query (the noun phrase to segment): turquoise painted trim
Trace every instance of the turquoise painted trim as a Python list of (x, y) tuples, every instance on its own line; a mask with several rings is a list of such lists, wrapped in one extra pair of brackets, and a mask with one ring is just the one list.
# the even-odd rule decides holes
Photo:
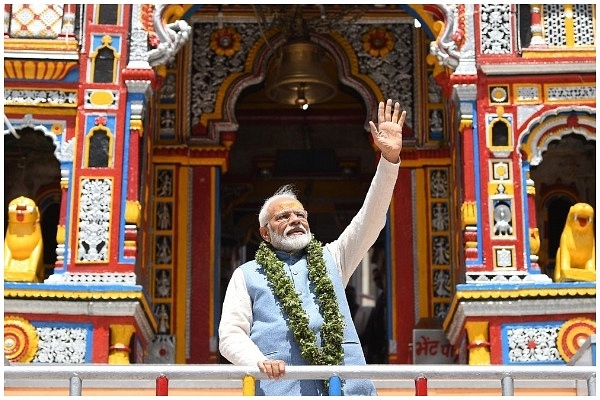
[(79, 293), (92, 292), (138, 292), (143, 293), (143, 287), (140, 285), (128, 285), (124, 283), (107, 284), (105, 283), (71, 283), (51, 284), (47, 283), (21, 282), (4, 282), (4, 288), (5, 292), (8, 290), (21, 290), (47, 292), (75, 292)]
[[(68, 217), (72, 215), (72, 202), (73, 198), (72, 193), (73, 187), (73, 160), (66, 162), (61, 161), (60, 166), (61, 170), (68, 170), (68, 181), (65, 199), (66, 203), (65, 233), (65, 238), (63, 260), (63, 264), (62, 268), (54, 268), (54, 274), (61, 274), (66, 272), (70, 264), (71, 251), (70, 248), (70, 239), (72, 218)], [(74, 159), (78, 155), (74, 154)]]
[(462, 284), (456, 284), (456, 292), (465, 291), (507, 291), (534, 289), (540, 290), (547, 289), (557, 289), (596, 288), (596, 282), (562, 282), (558, 283), (554, 282), (550, 282), (546, 283), (542, 282), (538, 283), (534, 282), (520, 282), (516, 283), (484, 283)]
[[(126, 108), (126, 112), (124, 124), (123, 141), (123, 161), (122, 166), (121, 195), (120, 202), (121, 202), (119, 231), (119, 235), (118, 262), (124, 264), (135, 264), (138, 257), (128, 258), (124, 256), (125, 230), (126, 221), (125, 220), (127, 193), (129, 188), (129, 164), (131, 125), (130, 126), (131, 116), (131, 104), (135, 101), (140, 101), (145, 104), (145, 97), (143, 94), (135, 93), (134, 94), (128, 93), (125, 106)], [(141, 174), (142, 170), (137, 172)], [(138, 157), (142, 157), (141, 153)]]

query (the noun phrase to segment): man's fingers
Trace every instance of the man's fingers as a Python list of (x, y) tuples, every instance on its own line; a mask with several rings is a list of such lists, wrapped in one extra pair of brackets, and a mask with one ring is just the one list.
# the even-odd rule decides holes
[(378, 111), (378, 124), (379, 124), (385, 121), (385, 104), (384, 102), (380, 102), (379, 104)]
[(264, 373), (271, 379), (277, 379), (281, 377), (285, 374), (285, 363), (280, 360), (266, 360), (264, 361), (260, 361), (257, 363), (260, 371)]
[(392, 100), (390, 99), (388, 99), (386, 103), (385, 112), (385, 121), (391, 121), (392, 111)]
[[(402, 128), (405, 121), (406, 115), (406, 111), (403, 111), (398, 122), (398, 123)], [(398, 103), (397, 105), (399, 106)]]
[(396, 123), (398, 123), (399, 120), (398, 119), (400, 112), (400, 106), (398, 102), (396, 102), (394, 106), (394, 109), (393, 114), (391, 120), (391, 122)]

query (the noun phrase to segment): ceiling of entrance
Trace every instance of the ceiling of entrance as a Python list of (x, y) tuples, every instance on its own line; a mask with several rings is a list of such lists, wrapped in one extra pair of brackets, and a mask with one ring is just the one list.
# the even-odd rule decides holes
[[(265, 93), (265, 86), (262, 82), (244, 90), (239, 96), (236, 106), (236, 118), (239, 125), (235, 141), (230, 150), (228, 170), (222, 177), (222, 236), (238, 243), (247, 241), (258, 233), (258, 211), (263, 202), (281, 185), (291, 183), (296, 185), (301, 200), (309, 212), (311, 229), (318, 239), (325, 242), (335, 239), (350, 221), (362, 203), (376, 165), (376, 153), (369, 141), (370, 133), (365, 130), (367, 108), (377, 105), (366, 105), (360, 95), (350, 88), (341, 84), (335, 97), (324, 103), (311, 105), (306, 111), (296, 106), (279, 104), (268, 99)], [(329, 75), (337, 78), (337, 68), (331, 57), (326, 57), (324, 67)], [(318, 12), (318, 6), (306, 6), (308, 12)], [(369, 116), (374, 111), (369, 108)]]

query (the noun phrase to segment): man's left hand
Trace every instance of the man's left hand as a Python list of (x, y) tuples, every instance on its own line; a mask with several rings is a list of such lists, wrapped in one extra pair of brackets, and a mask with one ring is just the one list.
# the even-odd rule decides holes
[(402, 130), (406, 115), (406, 111), (400, 112), (400, 105), (397, 101), (392, 109), (392, 100), (388, 99), (386, 103), (380, 101), (378, 109), (378, 127), (371, 121), (369, 121), (372, 136), (376, 145), (380, 150), (385, 159), (392, 163), (396, 163), (400, 161), (400, 154), (402, 147)]

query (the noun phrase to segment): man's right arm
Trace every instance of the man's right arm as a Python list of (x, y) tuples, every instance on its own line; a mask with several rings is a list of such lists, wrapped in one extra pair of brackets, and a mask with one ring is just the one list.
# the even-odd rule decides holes
[(249, 336), (250, 330), (252, 323), (252, 307), (250, 297), (249, 297), (243, 272), (241, 268), (237, 268), (233, 273), (225, 294), (219, 328), (219, 349), (222, 355), (228, 360), (235, 365), (257, 366), (258, 361), (262, 361), (266, 358), (259, 349), (252, 341)]

